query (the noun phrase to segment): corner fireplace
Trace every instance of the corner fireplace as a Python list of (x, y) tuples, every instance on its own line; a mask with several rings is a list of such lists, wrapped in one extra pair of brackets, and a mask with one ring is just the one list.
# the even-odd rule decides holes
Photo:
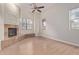
[(12, 37), (17, 35), (17, 28), (8, 28), (8, 37)]

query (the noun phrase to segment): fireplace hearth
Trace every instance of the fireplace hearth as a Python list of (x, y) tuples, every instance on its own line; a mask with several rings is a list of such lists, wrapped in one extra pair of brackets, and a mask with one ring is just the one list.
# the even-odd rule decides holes
[(17, 28), (8, 28), (8, 37), (12, 37), (17, 35)]

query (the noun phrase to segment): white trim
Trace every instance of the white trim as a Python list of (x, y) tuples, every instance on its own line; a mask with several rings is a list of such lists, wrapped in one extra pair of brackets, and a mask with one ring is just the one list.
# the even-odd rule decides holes
[(53, 37), (48, 35), (42, 35), (42, 37), (48, 38), (54, 40), (61, 42), (74, 46), (79, 47), (79, 44), (78, 44), (71, 42), (59, 39)]

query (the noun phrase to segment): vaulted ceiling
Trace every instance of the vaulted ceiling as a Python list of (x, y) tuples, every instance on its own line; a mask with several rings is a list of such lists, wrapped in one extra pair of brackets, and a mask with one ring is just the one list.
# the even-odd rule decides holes
[[(77, 3), (36, 3), (37, 6), (42, 6), (46, 7), (42, 9), (41, 8), (42, 12), (46, 12), (50, 7), (52, 8), (60, 6), (59, 7), (67, 8), (65, 7), (68, 7), (70, 9), (74, 8), (75, 5), (77, 9), (79, 6), (79, 4)], [(22, 8), (20, 9), (24, 9), (25, 11), (29, 10), (27, 11), (32, 12), (33, 8), (33, 7), (32, 3), (20, 3), (16, 4), (20, 7)]]
[[(28, 11), (32, 12), (33, 8), (33, 7), (32, 3), (17, 3), (19, 4), (15, 4), (17, 5), (22, 9), (28, 10)], [(48, 9), (50, 8), (48, 7), (53, 5), (50, 3), (51, 4), (47, 3), (37, 3), (35, 4), (39, 7), (40, 6), (44, 6), (44, 8), (40, 10), (43, 12), (44, 12)]]

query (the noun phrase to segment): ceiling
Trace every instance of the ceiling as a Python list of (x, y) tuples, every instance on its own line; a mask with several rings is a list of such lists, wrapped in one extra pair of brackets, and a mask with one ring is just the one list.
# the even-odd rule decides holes
[[(21, 8), (27, 10), (29, 10), (31, 12), (33, 10), (33, 6), (32, 3), (17, 3), (19, 4), (15, 4), (17, 5)], [(44, 6), (44, 8), (40, 10), (42, 10), (42, 12), (48, 9), (50, 5), (51, 6), (53, 5), (50, 3), (37, 3), (35, 4), (39, 7), (40, 6)]]
[[(71, 7), (71, 9), (75, 7), (75, 6), (78, 7), (79, 7), (79, 4), (77, 3), (36, 3), (37, 6), (44, 6), (46, 8), (41, 9), (43, 13), (44, 12), (50, 8), (48, 7), (53, 7), (51, 8), (56, 7), (57, 7), (60, 6), (58, 7), (69, 8), (70, 9)], [(17, 5), (26, 11), (27, 10), (29, 10), (31, 13), (33, 9), (33, 7), (32, 3), (18, 3)]]

